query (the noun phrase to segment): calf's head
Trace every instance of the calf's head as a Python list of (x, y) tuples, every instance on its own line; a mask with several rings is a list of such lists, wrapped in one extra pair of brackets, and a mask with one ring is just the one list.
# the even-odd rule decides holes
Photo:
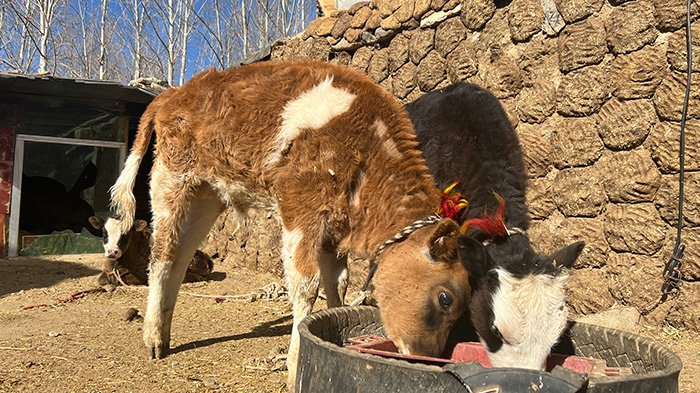
[(92, 226), (97, 229), (102, 231), (103, 240), (103, 244), (105, 251), (105, 257), (112, 259), (116, 259), (120, 258), (129, 246), (132, 232), (143, 232), (148, 226), (147, 221), (138, 219), (134, 221), (131, 231), (126, 234), (122, 234), (119, 220), (113, 217), (103, 220), (99, 217), (95, 216), (91, 216), (89, 220)]
[(473, 291), (470, 301), (471, 320), (488, 354), (492, 367), (514, 367), (534, 369), (544, 369), (547, 356), (560, 337), (565, 327), (568, 313), (564, 296), (564, 286), (568, 276), (564, 269), (572, 266), (584, 247), (584, 242), (574, 243), (547, 256), (540, 256), (532, 249), (528, 237), (523, 233), (497, 239), (486, 245), (472, 237), (461, 235), (458, 240), (459, 258), (469, 272), (469, 280)]
[(467, 310), (470, 293), (468, 272), (460, 262), (457, 255), (457, 240), (459, 229), (456, 223), (448, 218), (436, 224), (416, 231), (403, 241), (393, 245), (385, 250), (377, 262), (378, 266), (374, 281), (374, 296), (380, 309), (382, 321), (388, 337), (394, 342), (401, 353), (414, 355), (439, 356), (444, 349), (449, 332), (460, 317)]

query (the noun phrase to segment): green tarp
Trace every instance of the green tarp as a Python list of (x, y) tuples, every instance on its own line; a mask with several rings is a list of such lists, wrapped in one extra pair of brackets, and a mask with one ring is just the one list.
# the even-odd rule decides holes
[(70, 254), (102, 253), (104, 251), (101, 238), (94, 236), (84, 229), (80, 235), (68, 230), (40, 236), (25, 248), (19, 251), (19, 256), (59, 255)]

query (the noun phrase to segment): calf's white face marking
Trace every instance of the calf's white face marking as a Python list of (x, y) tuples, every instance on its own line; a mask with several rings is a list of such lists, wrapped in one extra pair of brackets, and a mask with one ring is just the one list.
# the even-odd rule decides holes
[(563, 290), (567, 275), (554, 276), (546, 274), (528, 275), (520, 279), (515, 277), (505, 270), (498, 268), (499, 287), (493, 295), (492, 306), (494, 317), (493, 324), (503, 337), (503, 346), (495, 352), (489, 352), (489, 359), (494, 367), (516, 367), (534, 369), (544, 369), (546, 360), (551, 348), (558, 340), (566, 324), (567, 312)]
[(105, 251), (105, 256), (109, 258), (116, 259), (120, 258), (122, 256), (123, 252), (119, 244), (122, 236), (120, 222), (112, 218), (108, 218), (104, 223), (103, 232), (106, 236), (103, 244)]
[(110, 259), (120, 259), (129, 246), (132, 232), (140, 232), (145, 230), (149, 224), (145, 221), (140, 219), (134, 221), (133, 226), (126, 233), (122, 233), (121, 229), (124, 225), (122, 219), (110, 217), (103, 221), (102, 219), (96, 216), (90, 216), (89, 221), (93, 227), (102, 231), (103, 237), (103, 246), (105, 250), (105, 256)]
[(285, 105), (281, 116), (282, 122), (277, 136), (275, 149), (268, 159), (268, 165), (274, 165), (279, 159), (282, 152), (290, 142), (297, 138), (303, 129), (317, 129), (322, 127), (335, 117), (349, 110), (356, 96), (344, 89), (335, 88), (332, 84), (333, 78), (329, 75), (325, 80), (302, 94), (295, 99), (290, 101)]

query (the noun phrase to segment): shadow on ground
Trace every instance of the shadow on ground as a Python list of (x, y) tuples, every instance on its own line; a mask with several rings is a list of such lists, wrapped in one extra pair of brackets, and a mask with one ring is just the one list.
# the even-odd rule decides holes
[(43, 288), (50, 287), (64, 280), (84, 277), (95, 276), (95, 284), (97, 284), (97, 275), (100, 271), (79, 262), (67, 260), (56, 260), (49, 257), (44, 258), (32, 257), (18, 257), (20, 258), (0, 259), (0, 297), (23, 290), (28, 290), (36, 288)]
[(177, 346), (170, 351), (172, 354), (198, 348), (205, 347), (219, 343), (230, 341), (254, 338), (267, 337), (274, 337), (283, 336), (291, 333), (292, 323), (281, 324), (292, 320), (292, 315), (286, 315), (277, 319), (263, 323), (255, 327), (249, 332), (234, 335), (218, 337), (195, 341)]

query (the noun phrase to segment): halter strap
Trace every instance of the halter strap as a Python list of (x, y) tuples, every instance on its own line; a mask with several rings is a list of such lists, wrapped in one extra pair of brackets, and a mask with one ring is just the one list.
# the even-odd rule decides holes
[(374, 258), (376, 260), (384, 249), (390, 245), (395, 243), (401, 241), (409, 235), (418, 229), (431, 225), (438, 222), (442, 220), (442, 217), (435, 215), (419, 219), (406, 227), (396, 234), (396, 235), (379, 246)]
[[(402, 241), (412, 233), (419, 229), (436, 223), (442, 220), (442, 217), (435, 215), (419, 219), (406, 227), (399, 232), (393, 237), (380, 245), (374, 257), (375, 262), (379, 258), (380, 254), (390, 245)], [(376, 262), (370, 269), (367, 279), (361, 289), (359, 297), (350, 304), (353, 306), (362, 304), (364, 301), (370, 294), (367, 289), (376, 272), (378, 265)]]
[(506, 226), (506, 234), (509, 236), (513, 235), (518, 234), (525, 236), (527, 236), (527, 235), (526, 231), (518, 227), (507, 228)]
[[(505, 226), (506, 236), (519, 235), (528, 236), (525, 230), (522, 229), (518, 227), (514, 227), (510, 228), (506, 227)], [(484, 241), (481, 243), (485, 246), (493, 243), (493, 238), (489, 238)]]

